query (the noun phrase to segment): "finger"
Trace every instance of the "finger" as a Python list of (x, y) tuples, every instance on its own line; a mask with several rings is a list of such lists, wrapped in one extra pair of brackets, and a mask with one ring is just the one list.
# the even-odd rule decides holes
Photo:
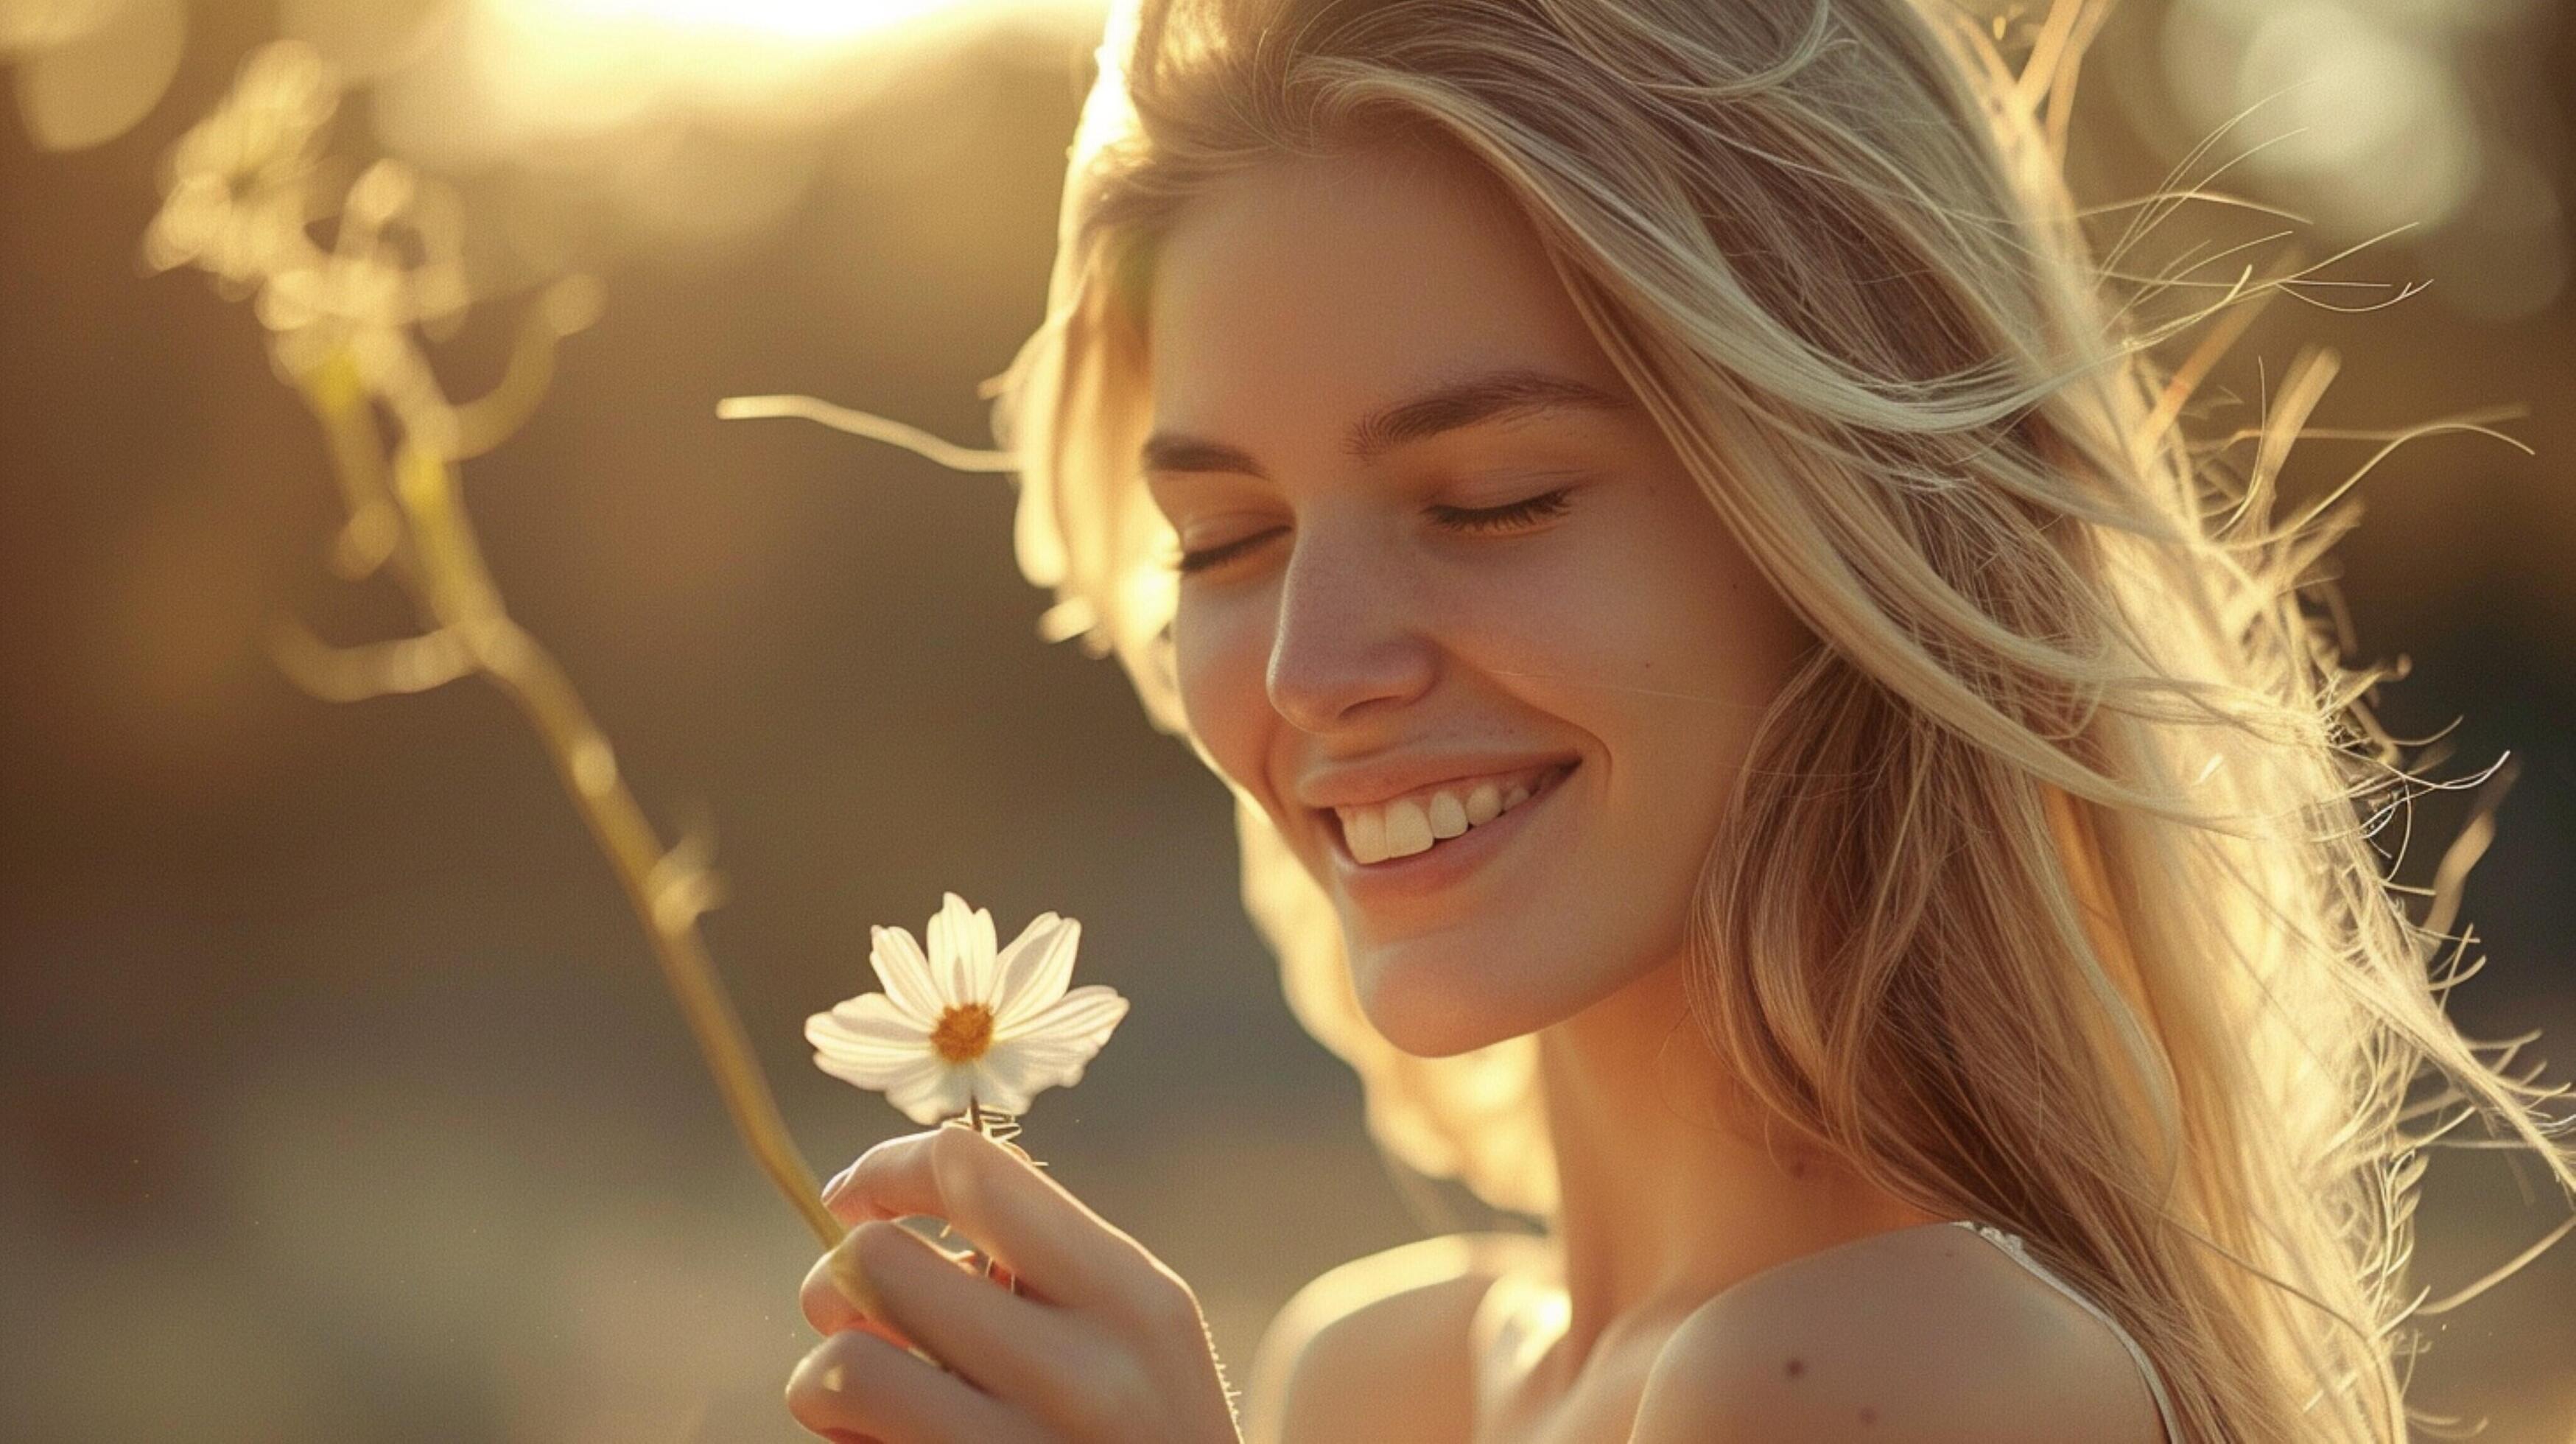
[[(808, 1322), (818, 1333), (825, 1334), (862, 1324), (883, 1324), (869, 1317), (859, 1299), (853, 1297), (836, 1276), (834, 1249), (817, 1256), (800, 1286), (800, 1307)], [(938, 1255), (964, 1270), (976, 1254), (964, 1248), (952, 1250), (928, 1244)], [(994, 1271), (995, 1281), (1007, 1284), (1007, 1279), (998, 1267)]]
[(828, 1251), (818, 1256), (800, 1285), (799, 1303), (805, 1319), (818, 1334), (829, 1335), (850, 1328), (864, 1329), (906, 1349), (915, 1347), (915, 1341), (902, 1335), (890, 1322), (870, 1315), (835, 1278), (835, 1252)]
[(862, 1331), (836, 1333), (806, 1355), (792, 1374), (785, 1393), (787, 1409), (800, 1426), (827, 1439), (855, 1435), (903, 1444), (1041, 1444), (1043, 1436), (1025, 1415), (954, 1376)]
[(859, 1225), (836, 1251), (849, 1255), (870, 1311), (987, 1393), (1020, 1405), (1039, 1417), (1052, 1417), (1070, 1394), (1094, 1349), (1085, 1334), (1059, 1309), (1004, 1290), (967, 1271), (899, 1224), (870, 1220)]
[(824, 1186), (821, 1199), (830, 1212), (851, 1226), (873, 1218), (898, 1218), (916, 1215), (954, 1218), (948, 1202), (942, 1198), (932, 1162), (934, 1148), (958, 1149), (963, 1138), (965, 1150), (1001, 1154), (1038, 1173), (1025, 1151), (1013, 1143), (989, 1139), (968, 1126), (944, 1125), (879, 1141)]
[(966, 1127), (945, 1126), (881, 1142), (859, 1157), (830, 1201), (831, 1211), (848, 1223), (929, 1214), (946, 1220), (1017, 1275), (1034, 1295), (1066, 1304), (1121, 1301), (1140, 1290), (1136, 1274), (1153, 1269), (1148, 1253), (1017, 1152)]

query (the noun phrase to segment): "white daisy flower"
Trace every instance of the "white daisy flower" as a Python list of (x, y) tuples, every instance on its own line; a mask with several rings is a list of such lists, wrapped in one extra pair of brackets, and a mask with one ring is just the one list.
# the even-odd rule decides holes
[(1018, 1115), (1044, 1088), (1074, 1084), (1128, 1009), (1128, 1001), (1104, 985), (1067, 989), (1081, 925), (1051, 912), (1038, 915), (1009, 947), (998, 952), (992, 916), (949, 892), (927, 927), (928, 956), (905, 928), (873, 927), (870, 963), (885, 992), (861, 994), (808, 1018), (805, 1031), (820, 1069), (855, 1085), (884, 1092), (892, 1105), (919, 1124), (932, 1125), (970, 1109)]

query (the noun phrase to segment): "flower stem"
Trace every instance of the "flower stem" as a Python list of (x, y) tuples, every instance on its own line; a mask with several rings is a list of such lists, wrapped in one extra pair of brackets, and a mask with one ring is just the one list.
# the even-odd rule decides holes
[(792, 1140), (699, 932), (697, 918), (714, 899), (714, 881), (686, 847), (666, 850), (623, 778), (611, 748), (560, 663), (508, 615), (463, 508), (455, 462), (413, 440), (426, 427), (401, 404), (391, 407), (405, 434), (388, 465), (370, 397), (345, 349), (300, 379), (305, 397), (330, 439), (345, 492), (355, 511), (379, 496), (392, 504), (403, 525), (390, 561), (434, 634), (457, 638), (472, 671), (492, 681), (524, 714), (629, 900), (740, 1137), (759, 1165), (827, 1250), (846, 1232), (820, 1201), (818, 1181)]
[[(420, 691), (475, 673), (492, 680), (525, 715), (633, 907), (735, 1126), (757, 1162), (828, 1249), (845, 1237), (785, 1127), (697, 928), (720, 891), (695, 839), (667, 850), (619, 773), (612, 750), (560, 664), (508, 615), (463, 506), (459, 462), (489, 450), (528, 417), (547, 387), (558, 341), (590, 324), (599, 303), (594, 281), (561, 276), (533, 299), (501, 382), (478, 399), (451, 401), (422, 347), (420, 327), (461, 317), (467, 300), (452, 194), (433, 202), (408, 170), (379, 162), (337, 202), (319, 193), (321, 134), (339, 102), (336, 84), (311, 48), (284, 41), (254, 55), (230, 96), (182, 142), (221, 155), (176, 165), (145, 246), (154, 270), (193, 262), (234, 286), (250, 283), (279, 374), (290, 378), (322, 426), (347, 517), (330, 559), (353, 582), (387, 569), (413, 602), (422, 634), (362, 648), (330, 648), (297, 626), (280, 624), (271, 643), (281, 669), (318, 696), (338, 700)], [(334, 243), (326, 253), (306, 227), (336, 213)], [(420, 259), (387, 238), (395, 224), (420, 245)], [(182, 197), (204, 198), (214, 181), (211, 218)], [(211, 250), (202, 237), (212, 232), (239, 242)]]

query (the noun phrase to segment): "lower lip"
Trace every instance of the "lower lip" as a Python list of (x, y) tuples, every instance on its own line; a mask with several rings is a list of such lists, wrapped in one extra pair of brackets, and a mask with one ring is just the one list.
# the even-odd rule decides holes
[(1472, 827), (1462, 835), (1439, 841), (1423, 852), (1370, 864), (1361, 864), (1351, 856), (1337, 820), (1328, 813), (1324, 822), (1331, 833), (1336, 872), (1343, 889), (1357, 901), (1427, 895), (1451, 887), (1479, 867), (1529, 824), (1530, 816), (1551, 800), (1577, 764), (1553, 773), (1530, 798), (1487, 823)]

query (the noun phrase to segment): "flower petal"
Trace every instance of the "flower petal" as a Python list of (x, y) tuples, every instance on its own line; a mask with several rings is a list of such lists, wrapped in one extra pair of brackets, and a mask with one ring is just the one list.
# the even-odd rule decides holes
[(885, 991), (905, 1012), (917, 1018), (924, 1028), (933, 1027), (943, 1010), (932, 968), (908, 929), (872, 926), (870, 964)]
[(996, 948), (994, 925), (989, 911), (971, 908), (962, 898), (952, 892), (943, 894), (942, 910), (927, 925), (929, 957), (945, 1004), (980, 1002), (990, 1005)]
[(886, 1094), (889, 1102), (914, 1122), (927, 1126), (964, 1112), (967, 1107), (971, 1077), (970, 1069), (953, 1066), (933, 1056), (920, 1070), (888, 1087)]
[(978, 1062), (990, 1078), (994, 1099), (1015, 1099), (1014, 1103), (995, 1102), (995, 1106), (1014, 1113), (1024, 1112), (1031, 1097), (1047, 1088), (1077, 1084), (1098, 1048), (1092, 1046), (1070, 1045), (1055, 1039), (1039, 1038), (994, 1046)]
[(924, 1044), (932, 1034), (932, 1026), (917, 1019), (888, 995), (881, 993), (864, 993), (834, 1004), (828, 1015), (845, 1028), (893, 1041), (908, 1041), (916, 1045)]
[(822, 1067), (827, 1061), (838, 1066), (827, 1070), (865, 1087), (881, 1088), (887, 1085), (877, 1080), (934, 1054), (925, 1031), (910, 1020), (883, 994), (868, 994), (844, 1001), (829, 1012), (809, 1016), (804, 1035), (817, 1050), (816, 1063)]
[(1106, 987), (1095, 985), (1073, 991), (1038, 1013), (1011, 1036), (999, 1037), (979, 1062), (992, 1079), (996, 1099), (1013, 1099), (1016, 1106), (995, 1102), (1011, 1112), (1024, 1111), (1029, 1099), (1045, 1088), (1075, 1084), (1129, 1007), (1128, 1001)]
[(1075, 989), (1006, 1030), (996, 1028), (995, 1044), (1026, 1040), (1038, 1040), (1082, 1047), (1088, 1052), (1096, 1052), (1128, 1010), (1130, 1002), (1105, 985), (1089, 985)]
[(925, 1068), (944, 1067), (942, 1061), (933, 1057), (884, 1066), (854, 1061), (829, 1053), (817, 1052), (813, 1060), (818, 1070), (860, 1088), (888, 1094), (891, 1099), (895, 1091), (909, 1086)]
[(1040, 914), (997, 959), (998, 998), (994, 1008), (997, 1029), (1005, 1029), (1064, 995), (1075, 960), (1080, 930), (1079, 923), (1050, 912)]
[(1008, 1052), (1015, 1067), (1034, 1067), (1049, 1080), (1034, 1086), (1058, 1086), (1057, 1076), (1062, 1074), (1061, 1083), (1069, 1083), (1079, 1077), (1079, 1068), (1101, 1050), (1101, 1040), (1094, 1037), (1039, 1034), (996, 1045), (986, 1056)]
[(1022, 1083), (1029, 1071), (1024, 1068), (1006, 1068), (1002, 1063), (1002, 1049), (996, 1049), (968, 1065), (975, 1070), (971, 1083), (976, 1103), (1003, 1114), (1025, 1114), (1030, 1100), (1046, 1082), (1032, 1088)]

